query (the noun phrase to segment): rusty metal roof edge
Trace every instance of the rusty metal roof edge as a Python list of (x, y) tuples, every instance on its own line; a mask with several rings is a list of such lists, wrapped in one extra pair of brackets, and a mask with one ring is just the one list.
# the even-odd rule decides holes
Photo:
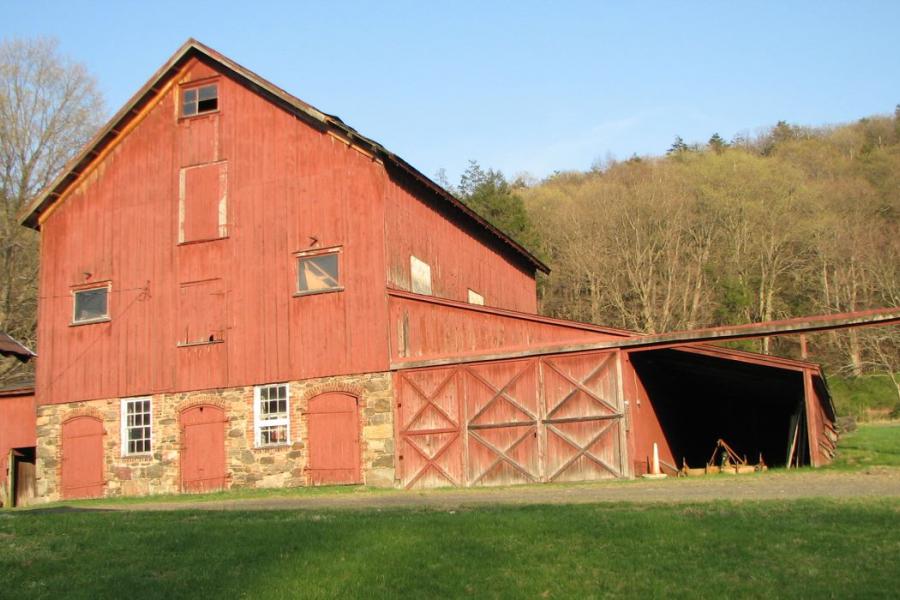
[[(476, 355), (457, 355), (433, 359), (421, 360), (392, 361), (391, 370), (407, 369), (424, 367), (521, 358), (546, 354), (565, 354), (598, 350), (614, 350), (619, 349), (632, 352), (692, 346), (709, 346), (710, 342), (794, 334), (860, 326), (882, 326), (900, 323), (900, 307), (896, 307), (827, 315), (819, 315), (735, 326), (717, 327), (638, 336), (627, 338), (588, 343), (549, 345), (532, 349)], [(769, 355), (747, 353), (767, 359)]]
[(224, 55), (191, 37), (169, 59), (128, 101), (64, 168), (58, 176), (30, 203), (20, 212), (18, 219), (21, 224), (38, 230), (38, 216), (77, 179), (76, 169), (83, 163), (89, 163), (98, 146), (108, 144), (118, 135), (117, 127), (126, 123), (133, 117), (133, 109), (147, 97), (163, 79), (174, 74), (174, 70), (194, 53), (203, 55), (225, 67), (246, 80), (320, 123), (336, 128), (353, 141), (369, 146), (370, 150), (386, 159), (422, 183), (441, 199), (449, 203), (476, 223), (506, 244), (535, 268), (545, 273), (551, 272), (548, 266), (512, 238), (491, 224), (442, 187), (423, 174), (406, 161), (375, 141), (360, 134), (338, 117), (324, 113)]
[(5, 354), (13, 354), (21, 358), (26, 361), (37, 356), (36, 353), (20, 342), (7, 334), (3, 332), (0, 332), (0, 350)]

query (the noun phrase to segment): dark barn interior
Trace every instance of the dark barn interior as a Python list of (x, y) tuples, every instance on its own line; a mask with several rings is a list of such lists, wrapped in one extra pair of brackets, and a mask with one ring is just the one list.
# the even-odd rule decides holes
[(703, 467), (710, 460), (719, 439), (723, 439), (739, 455), (756, 465), (761, 454), (766, 466), (785, 467), (795, 432), (800, 432), (796, 441), (794, 465), (809, 465), (804, 418), (804, 389), (802, 372), (719, 358), (680, 350), (665, 349), (650, 351), (634, 352), (631, 356), (632, 363), (647, 393), (678, 467), (685, 461), (691, 467)]

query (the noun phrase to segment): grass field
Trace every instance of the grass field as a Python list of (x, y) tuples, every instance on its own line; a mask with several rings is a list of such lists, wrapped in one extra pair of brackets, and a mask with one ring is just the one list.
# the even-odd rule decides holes
[(895, 387), (887, 375), (869, 375), (860, 377), (851, 377), (829, 376), (828, 381), (829, 389), (832, 395), (837, 414), (843, 416), (852, 416), (857, 419), (867, 420), (870, 410), (881, 410), (887, 413), (900, 408)]
[[(0, 598), (183, 598), (477, 597), (784, 598), (824, 597), (863, 598), (895, 597), (900, 575), (900, 502), (895, 497), (848, 501), (826, 500), (707, 502), (700, 504), (571, 504), (438, 509), (180, 511), (152, 512), (103, 510), (108, 506), (127, 507), (132, 499), (111, 499), (0, 513)], [(842, 438), (834, 470), (858, 470), (878, 465), (900, 466), (900, 422), (864, 425)], [(195, 496), (158, 497), (153, 500), (232, 500), (366, 492), (365, 488), (316, 488), (304, 490), (244, 490)], [(839, 475), (805, 469), (800, 479)]]
[(856, 431), (842, 435), (839, 441), (838, 450), (833, 464), (834, 468), (853, 468), (873, 466), (900, 466), (900, 420), (881, 423), (870, 423), (860, 424)]
[(0, 596), (14, 598), (113, 598), (247, 597), (262, 598), (328, 597), (585, 597), (589, 596), (714, 598), (721, 597), (894, 597), (900, 571), (900, 507), (895, 500), (871, 500), (846, 503), (818, 501), (685, 505), (611, 505), (500, 507), (450, 511), (286, 512), (19, 512), (0, 515)]

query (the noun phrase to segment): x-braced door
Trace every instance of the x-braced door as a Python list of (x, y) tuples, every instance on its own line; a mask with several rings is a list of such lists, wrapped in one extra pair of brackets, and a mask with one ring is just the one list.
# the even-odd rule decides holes
[(616, 352), (600, 352), (577, 355), (542, 357), (405, 371), (396, 373), (398, 461), (398, 473), (403, 487), (503, 485), (547, 481), (583, 481), (626, 476), (624, 415), (619, 360)]

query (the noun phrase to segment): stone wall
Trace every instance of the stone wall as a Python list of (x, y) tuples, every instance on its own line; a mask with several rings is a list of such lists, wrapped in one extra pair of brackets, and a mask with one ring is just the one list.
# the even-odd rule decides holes
[(225, 438), (228, 487), (237, 488), (293, 487), (307, 485), (307, 408), (310, 399), (325, 392), (345, 392), (359, 398), (362, 478), (364, 485), (386, 487), (395, 485), (394, 470), (393, 392), (390, 372), (322, 378), (289, 383), (291, 444), (257, 448), (254, 443), (253, 404), (254, 386), (171, 394), (152, 394), (152, 451), (149, 455), (122, 456), (121, 443), (120, 398), (39, 406), (37, 412), (37, 496), (42, 502), (61, 499), (61, 439), (62, 423), (75, 416), (87, 415), (99, 418), (104, 426), (105, 496), (133, 496), (180, 492), (179, 461), (180, 434), (178, 416), (181, 411), (195, 405), (214, 405), (224, 408), (227, 420)]

